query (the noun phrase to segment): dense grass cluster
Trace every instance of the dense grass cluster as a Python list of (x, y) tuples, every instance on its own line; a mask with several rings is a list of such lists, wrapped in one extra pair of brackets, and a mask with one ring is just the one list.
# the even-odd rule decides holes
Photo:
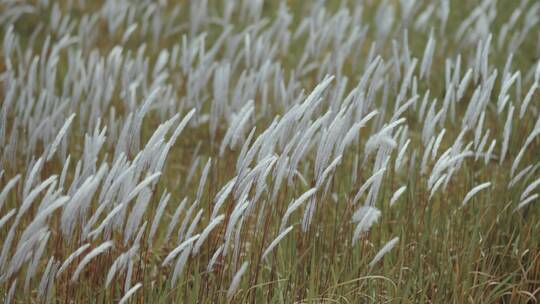
[(270, 0), (159, 0), (54, 0), (4, 1), (0, 5), (0, 293), (4, 303), (259, 303), (326, 302), (535, 303), (540, 296), (540, 2), (533, 0), (380, 0)]

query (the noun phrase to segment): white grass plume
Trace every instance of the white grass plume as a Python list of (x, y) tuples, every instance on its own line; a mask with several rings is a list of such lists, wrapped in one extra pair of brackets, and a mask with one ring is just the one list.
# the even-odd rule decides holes
[(224, 220), (225, 216), (226, 215), (220, 215), (212, 220), (208, 225), (203, 231), (200, 236), (200, 237), (195, 244), (193, 250), (193, 254), (196, 255), (199, 251), (200, 248), (212, 230)]
[(69, 266), (74, 260), (88, 248), (90, 247), (90, 244), (85, 244), (81, 246), (68, 257), (61, 266), (56, 274), (58, 278)]
[(506, 156), (508, 149), (509, 142), (512, 128), (512, 121), (514, 110), (515, 109), (513, 105), (511, 105), (509, 110), (507, 119), (504, 127), (503, 134), (503, 143), (502, 147), (500, 160), (500, 164), (502, 164)]
[(211, 272), (214, 266), (222, 252), (224, 248), (222, 244), (214, 253), (211, 258), (208, 264), (207, 268), (207, 272)]
[(135, 285), (126, 292), (124, 296), (120, 299), (119, 304), (124, 304), (128, 302), (130, 298), (138, 289), (142, 287), (142, 284), (140, 283), (138, 283)]
[(102, 233), (105, 228), (110, 224), (118, 213), (121, 212), (124, 207), (124, 203), (120, 203), (122, 204), (119, 204), (108, 213), (106, 218), (101, 222), (99, 226), (90, 232), (88, 234), (88, 238), (93, 238), (93, 239), (97, 238), (98, 235)]
[(277, 236), (270, 244), (264, 252), (262, 256), (263, 261), (264, 260), (284, 237), (295, 227), (292, 225), (291, 225)]
[(176, 285), (176, 282), (179, 276), (182, 272), (190, 255), (192, 247), (192, 243), (190, 243), (187, 248), (185, 248), (180, 256), (177, 261), (174, 268), (172, 275), (171, 285), (174, 286)]
[[(187, 198), (184, 198), (180, 204), (179, 204), (174, 213), (168, 226), (168, 227), (164, 240), (166, 242), (168, 241), (176, 226), (178, 222), (181, 213), (184, 209), (186, 204), (187, 204)], [(189, 217), (196, 206), (195, 202), (190, 208), (187, 213), (184, 221), (185, 223), (188, 217)]]
[(353, 236), (352, 243), (355, 244), (361, 234), (366, 232), (370, 229), (372, 225), (376, 223), (381, 215), (381, 211), (372, 206), (361, 206), (353, 215), (353, 222), (358, 222), (355, 230)]
[(85, 256), (76, 269), (71, 278), (71, 282), (76, 282), (79, 277), (80, 274), (83, 270), (86, 265), (94, 258), (110, 249), (114, 245), (114, 241), (108, 241), (104, 243), (92, 250), (89, 254)]
[(433, 31), (432, 31), (429, 38), (428, 42), (425, 48), (424, 54), (421, 65), (420, 73), (420, 77), (421, 79), (425, 77), (429, 78), (430, 73), (431, 69), (431, 64), (432, 64), (435, 46), (435, 40), (433, 37)]
[(523, 208), (524, 208), (539, 197), (539, 194), (535, 193), (537, 194), (534, 194), (521, 201), (518, 205), (514, 210), (514, 212), (515, 212)]
[(242, 200), (235, 207), (232, 212), (229, 218), (229, 219), (225, 232), (225, 242), (224, 255), (227, 254), (228, 250), (228, 244), (230, 243), (232, 235), (234, 231), (234, 229), (238, 221), (243, 214), (245, 210), (246, 210), (250, 203), (251, 202), (246, 200), (247, 196), (243, 196)]
[(528, 185), (522, 193), (520, 200), (524, 200), (532, 191), (540, 185), (540, 178), (537, 179)]
[(468, 192), (465, 197), (461, 205), (464, 206), (479, 192), (491, 186), (491, 182), (485, 182), (475, 187)]
[(353, 205), (357, 205), (356, 204), (359, 200), (361, 196), (369, 187), (375, 183), (377, 179), (382, 178), (382, 174), (384, 174), (386, 170), (386, 168), (382, 168), (377, 171), (370, 177), (367, 179), (358, 191), (353, 200)]
[(72, 114), (66, 121), (62, 127), (61, 128), (56, 137), (50, 146), (50, 148), (47, 157), (47, 161), (49, 161), (55, 153), (60, 142), (66, 133), (74, 118), (75, 118), (75, 114)]
[(17, 184), (21, 177), (20, 173), (19, 175), (17, 175), (13, 178), (9, 180), (0, 193), (0, 210), (1, 210), (9, 192), (13, 187)]
[(539, 84), (535, 82), (530, 89), (523, 101), (521, 105), (519, 116), (520, 120), (521, 119), (524, 117), (527, 110), (529, 104), (535, 92), (538, 88)]
[(538, 166), (528, 165), (527, 167), (522, 170), (512, 178), (508, 184), (507, 188), (509, 189), (513, 187), (533, 169), (538, 168)]
[(369, 268), (371, 268), (381, 260), (385, 254), (392, 250), (399, 241), (399, 237), (395, 237), (384, 245), (375, 256), (369, 264)]
[(215, 202), (211, 217), (212, 219), (216, 217), (218, 213), (220, 208), (223, 204), (233, 189), (234, 186), (237, 180), (237, 177), (235, 177), (229, 181), (218, 193), (215, 198)]
[(170, 252), (167, 256), (162, 263), (162, 267), (167, 265), (183, 250), (189, 246), (200, 237), (199, 233), (183, 242)]
[(240, 268), (234, 276), (227, 292), (227, 299), (230, 301), (237, 291), (241, 281), (241, 279), (243, 275), (247, 269), (249, 265), (249, 262), (244, 262)]
[(408, 147), (410, 143), (410, 139), (408, 139), (400, 150), (396, 158), (395, 165), (395, 170), (397, 173), (400, 169), (404, 161), (407, 150)]
[(395, 203), (404, 192), (406, 191), (407, 187), (408, 186), (403, 186), (396, 190), (392, 196), (391, 200), (390, 201), (390, 206), (393, 206)]
[(170, 199), (171, 195), (168, 193), (164, 192), (162, 196), (155, 214), (148, 237), (148, 245), (151, 245), (154, 236), (156, 232), (160, 222), (163, 213)]
[(0, 229), (7, 223), (12, 216), (16, 213), (16, 210), (17, 209), (13, 208), (3, 216), (0, 219)]
[(288, 207), (281, 221), (280, 232), (284, 231), (285, 229), (285, 225), (287, 225), (288, 220), (291, 214), (297, 209), (308, 199), (316, 193), (317, 189), (318, 188), (311, 188), (300, 196), (300, 197), (291, 203)]

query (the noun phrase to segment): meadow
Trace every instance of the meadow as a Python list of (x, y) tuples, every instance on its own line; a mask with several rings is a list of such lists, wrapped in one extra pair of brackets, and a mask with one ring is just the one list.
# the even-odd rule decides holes
[(310, 0), (185, 0), (3, 0), (0, 4), (0, 295), (4, 303), (535, 303), (540, 299), (540, 2), (533, 0)]

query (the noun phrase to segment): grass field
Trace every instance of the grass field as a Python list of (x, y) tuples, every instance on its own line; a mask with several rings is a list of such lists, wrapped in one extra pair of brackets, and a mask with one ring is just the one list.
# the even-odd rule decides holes
[(4, 1), (0, 3), (0, 295), (4, 303), (513, 303), (540, 302), (540, 4), (535, 0), (380, 0), (348, 1), (252, 0), (128, 1), (54, 0)]

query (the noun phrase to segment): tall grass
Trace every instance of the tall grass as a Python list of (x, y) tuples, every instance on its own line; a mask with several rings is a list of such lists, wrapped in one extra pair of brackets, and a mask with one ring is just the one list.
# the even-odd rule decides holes
[(34, 0), (0, 2), (0, 294), (4, 303), (186, 303), (341, 302), (535, 303), (540, 297), (540, 156), (540, 60), (540, 3), (532, 0), (416, 1), (284, 1), (243, 0), (141, 1)]

